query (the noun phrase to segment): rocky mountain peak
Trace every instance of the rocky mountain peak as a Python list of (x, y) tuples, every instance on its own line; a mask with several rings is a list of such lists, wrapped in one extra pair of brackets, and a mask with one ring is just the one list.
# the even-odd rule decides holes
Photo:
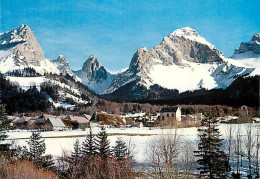
[(41, 61), (45, 60), (44, 54), (42, 49), (39, 44), (30, 28), (28, 25), (21, 25), (21, 26), (10, 31), (0, 34), (0, 50), (8, 50), (12, 51), (12, 54), (14, 54), (14, 59), (19, 59), (26, 63), (30, 65), (34, 65), (39, 66), (40, 62)]
[(252, 42), (255, 42), (256, 41), (260, 43), (260, 33), (256, 33), (256, 35), (255, 33), (251, 39)]
[(137, 50), (137, 52), (133, 56), (129, 68), (130, 71), (134, 73), (142, 72), (146, 73), (149, 72), (152, 66), (158, 64), (166, 65), (166, 66), (174, 64), (179, 65), (183, 65), (183, 61), (187, 61), (199, 63), (204, 63), (223, 62), (223, 54), (219, 51), (211, 44), (202, 37), (193, 29), (189, 27), (185, 27), (180, 29), (175, 30), (174, 32), (163, 38), (162, 42), (160, 44), (149, 50), (145, 48), (141, 48)]
[(90, 74), (94, 71), (99, 70), (97, 69), (101, 68), (100, 62), (99, 62), (97, 58), (95, 58), (92, 54), (84, 63), (82, 67), (82, 71), (83, 70), (89, 73)]
[(99, 94), (103, 93), (110, 85), (112, 80), (116, 77), (117, 74), (112, 74), (105, 69), (100, 63), (99, 60), (92, 55), (84, 62), (84, 63), (81, 70), (75, 71), (74, 72), (82, 81), (82, 83), (95, 92)]
[(245, 53), (250, 52), (254, 54), (260, 54), (260, 33), (257, 33), (252, 36), (254, 37), (252, 37), (250, 42), (241, 42), (240, 47), (239, 45), (239, 49), (235, 49), (234, 53), (235, 55), (237, 54), (241, 54)]
[(63, 55), (59, 55), (57, 59), (51, 61), (56, 65), (56, 66), (58, 70), (59, 70), (62, 75), (67, 75), (71, 76), (74, 80), (79, 81), (81, 81), (80, 78), (79, 78), (73, 73), (67, 60)]
[(68, 64), (68, 62), (66, 58), (62, 55), (59, 55), (57, 59), (53, 61), (63, 64)]
[(199, 37), (199, 35), (196, 30), (193, 29), (189, 27), (185, 27), (183, 28), (175, 30), (173, 33), (170, 34), (173, 36), (192, 36)]

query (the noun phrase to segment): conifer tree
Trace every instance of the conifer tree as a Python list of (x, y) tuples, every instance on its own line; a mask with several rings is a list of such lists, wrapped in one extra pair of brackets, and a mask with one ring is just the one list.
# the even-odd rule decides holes
[(69, 157), (69, 173), (70, 173), (72, 178), (74, 178), (78, 176), (79, 176), (82, 171), (81, 169), (82, 165), (81, 160), (82, 162), (81, 155), (81, 149), (78, 138), (74, 144), (74, 150)]
[(198, 129), (200, 141), (198, 145), (198, 151), (195, 151), (195, 155), (200, 158), (197, 161), (200, 166), (199, 166), (198, 170), (200, 170), (200, 176), (203, 178), (225, 178), (227, 172), (229, 168), (229, 165), (227, 161), (227, 157), (226, 155), (222, 150), (222, 143), (221, 143), (223, 139), (219, 138), (221, 137), (218, 127), (217, 129), (217, 120), (211, 117), (207, 118), (202, 119), (202, 128)]
[(94, 138), (91, 127), (90, 130), (89, 134), (86, 138), (82, 145), (82, 154), (84, 159), (85, 159), (91, 156), (95, 156), (96, 154), (95, 138)]
[(53, 170), (55, 168), (54, 161), (52, 155), (44, 155), (45, 153), (46, 147), (45, 143), (40, 134), (40, 133), (33, 132), (31, 136), (29, 141), (26, 141), (29, 146), (29, 149), (27, 149), (24, 145), (23, 147), (19, 146), (15, 149), (14, 153), (14, 157), (18, 160), (23, 160), (25, 159), (30, 161), (38, 168), (44, 168), (49, 170)]
[[(5, 109), (5, 107), (2, 103), (1, 96), (0, 97), (0, 142), (4, 141), (8, 136), (6, 133), (6, 129), (7, 131), (10, 127), (10, 120), (8, 120)], [(8, 144), (0, 144), (0, 151), (6, 151), (8, 150), (10, 145)]]
[(27, 141), (28, 146), (29, 145), (28, 155), (29, 160), (31, 160), (35, 165), (35, 166), (39, 168), (42, 167), (43, 161), (43, 156), (45, 152), (46, 148), (46, 146), (44, 140), (42, 138), (40, 133), (33, 132), (31, 136), (29, 141)]
[(128, 149), (125, 142), (121, 139), (123, 138), (117, 138), (117, 140), (115, 146), (113, 147), (113, 151), (114, 155), (117, 160), (123, 160), (127, 158), (128, 158)]
[(110, 143), (108, 139), (107, 138), (108, 136), (104, 127), (102, 125), (101, 130), (97, 136), (96, 142), (97, 150), (97, 155), (102, 158), (100, 159), (105, 159), (110, 156), (111, 156), (110, 145)]

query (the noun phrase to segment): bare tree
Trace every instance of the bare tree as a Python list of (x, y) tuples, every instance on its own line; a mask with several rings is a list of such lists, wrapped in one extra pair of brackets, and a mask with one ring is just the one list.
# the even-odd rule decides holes
[(254, 172), (256, 176), (256, 178), (259, 178), (260, 177), (259, 168), (259, 163), (260, 157), (259, 159), (260, 143), (260, 125), (257, 125), (255, 129), (255, 134), (254, 132), (255, 140), (255, 144), (256, 144), (254, 148), (255, 157), (254, 158), (255, 167)]
[(227, 139), (226, 147), (228, 158), (228, 162), (230, 163), (232, 153), (231, 149), (233, 144), (234, 132), (235, 131), (234, 128), (232, 124), (228, 124), (226, 127), (226, 132), (225, 130)]
[(149, 156), (149, 160), (156, 174), (160, 176), (161, 177), (169, 178), (176, 174), (177, 171), (178, 173), (177, 161), (179, 153), (180, 147), (180, 137), (177, 133), (177, 129), (175, 129), (173, 134), (169, 133), (165, 134), (162, 134), (158, 139), (154, 139), (154, 140), (150, 142), (150, 144), (148, 152)]
[(236, 163), (236, 175), (239, 175), (240, 173), (240, 169), (241, 165), (242, 165), (240, 161), (242, 161), (242, 148), (241, 150), (242, 142), (241, 129), (241, 125), (238, 124), (236, 128), (235, 137), (236, 137), (235, 144), (235, 160), (237, 160), (233, 162)]
[(194, 147), (192, 145), (189, 141), (187, 141), (183, 143), (183, 151), (181, 159), (182, 159), (183, 167), (184, 171), (183, 173), (183, 177), (187, 178), (191, 178), (191, 171), (193, 167), (194, 167), (196, 162), (196, 158), (193, 151), (195, 151)]
[(246, 150), (248, 163), (249, 175), (252, 176), (252, 151), (254, 146), (254, 142), (253, 138), (254, 138), (253, 134), (252, 123), (248, 123), (247, 125), (246, 123), (245, 131), (246, 129), (245, 144)]
[(155, 140), (151, 140), (149, 144), (148, 153), (147, 153), (149, 158), (148, 159), (151, 165), (154, 170), (154, 172), (160, 176), (162, 175), (163, 161), (162, 153), (161, 148), (159, 145), (159, 139), (153, 139)]

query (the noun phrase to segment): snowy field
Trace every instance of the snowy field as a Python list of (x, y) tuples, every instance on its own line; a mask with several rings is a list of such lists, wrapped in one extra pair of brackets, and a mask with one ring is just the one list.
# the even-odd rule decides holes
[[(128, 145), (130, 143), (134, 150), (134, 160), (138, 163), (143, 164), (147, 164), (147, 149), (149, 145), (149, 142), (162, 135), (175, 133), (175, 129), (146, 128), (105, 128), (109, 136), (108, 138), (110, 141), (112, 147), (115, 143), (117, 137), (121, 137)], [(56, 131), (42, 132), (41, 134), (45, 141), (46, 145), (46, 154), (51, 154), (57, 157), (61, 155), (64, 150), (69, 151), (73, 150), (73, 144), (77, 139), (81, 142), (85, 141), (85, 137), (89, 132), (89, 128), (84, 131), (80, 130), (64, 131)], [(31, 135), (31, 131), (23, 130), (15, 130), (7, 133), (9, 135), (8, 139), (13, 142), (17, 145), (25, 146), (28, 144), (26, 142)], [(195, 148), (198, 141), (196, 126), (191, 128), (181, 128), (177, 129), (177, 134), (180, 135), (182, 141), (187, 141), (193, 143)], [(227, 129), (230, 124), (220, 124), (219, 128), (223, 138), (226, 138), (226, 133)], [(246, 135), (246, 129), (245, 131), (246, 124), (241, 124), (240, 129), (241, 135)], [(97, 126), (92, 129), (94, 134), (97, 134), (100, 130)], [(260, 124), (254, 124), (253, 130), (260, 126)], [(238, 126), (233, 124), (233, 127), (235, 128)]]

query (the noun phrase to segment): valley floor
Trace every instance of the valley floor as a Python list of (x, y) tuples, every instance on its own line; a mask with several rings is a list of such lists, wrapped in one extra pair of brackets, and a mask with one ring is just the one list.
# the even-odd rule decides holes
[[(112, 146), (114, 145), (117, 138), (120, 137), (134, 149), (134, 158), (135, 162), (144, 164), (147, 163), (148, 158), (147, 153), (147, 148), (149, 147), (149, 143), (162, 135), (172, 135), (175, 133), (175, 129), (170, 129), (152, 128), (144, 127), (142, 128), (106, 128), (111, 145)], [(85, 130), (58, 131), (52, 131), (42, 132), (41, 134), (45, 141), (46, 145), (46, 154), (51, 154), (56, 157), (61, 156), (63, 151), (73, 151), (73, 144), (77, 139), (81, 142), (85, 141), (85, 137), (89, 132), (89, 127)], [(28, 140), (32, 132), (27, 130), (14, 130), (7, 133), (9, 135), (8, 140), (14, 142), (15, 145), (27, 145), (26, 141)], [(196, 146), (198, 140), (197, 133), (197, 127), (193, 127), (189, 128), (177, 128), (177, 134), (181, 136), (181, 141), (188, 141)], [(220, 124), (219, 128), (223, 138), (225, 139), (227, 134), (227, 130), (228, 126), (232, 125), (234, 128), (239, 127), (240, 129), (241, 135), (246, 135), (246, 131), (245, 128), (247, 124), (239, 124), (241, 125), (231, 124)], [(92, 128), (93, 134), (97, 134), (100, 130), (99, 127)], [(253, 129), (260, 128), (260, 124), (253, 124)]]

